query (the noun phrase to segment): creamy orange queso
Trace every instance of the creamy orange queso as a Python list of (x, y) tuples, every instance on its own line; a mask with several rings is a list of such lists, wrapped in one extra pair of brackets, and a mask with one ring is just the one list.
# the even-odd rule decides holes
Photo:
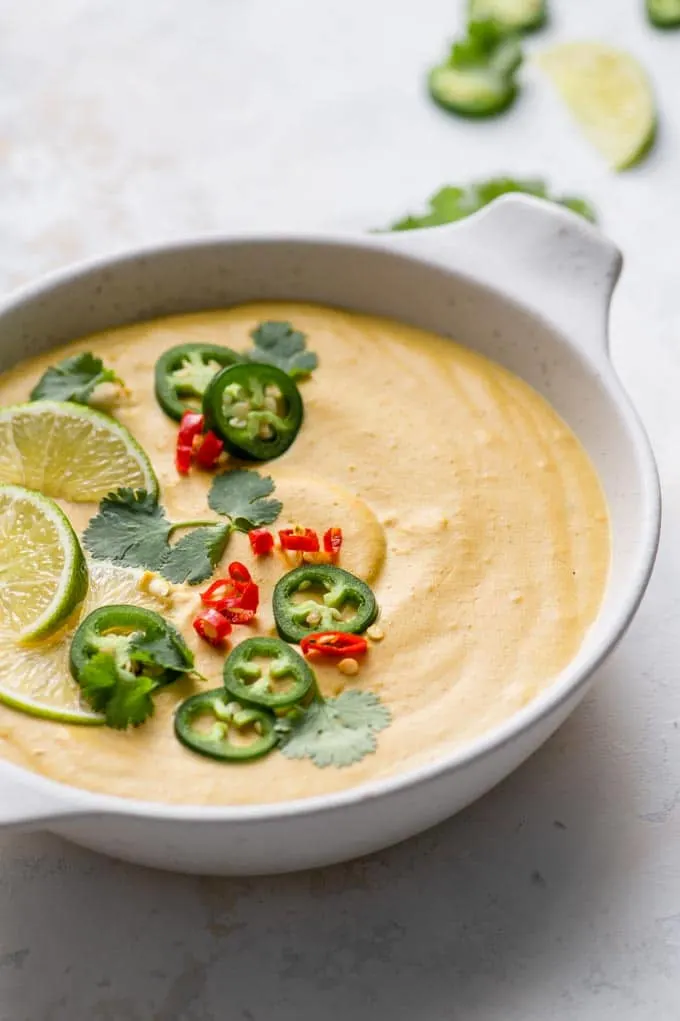
[[(598, 611), (608, 571), (610, 547), (607, 508), (593, 467), (573, 433), (538, 394), (507, 370), (448, 340), (391, 321), (306, 305), (269, 303), (155, 321), (100, 333), (22, 363), (0, 378), (0, 405), (24, 401), (46, 367), (83, 349), (96, 353), (122, 377), (130, 391), (114, 412), (149, 454), (159, 478), (161, 498), (172, 520), (203, 516), (210, 477), (206, 472), (179, 478), (173, 460), (178, 425), (164, 415), (154, 398), (153, 370), (156, 359), (171, 346), (196, 340), (246, 350), (250, 330), (264, 319), (290, 320), (319, 355), (319, 369), (300, 385), (306, 417), (296, 441), (282, 458), (260, 467), (273, 476), (284, 509), (275, 529), (299, 523), (320, 530), (339, 525), (345, 531), (340, 565), (369, 581), (377, 596), (384, 640), (372, 646), (356, 677), (343, 676), (334, 665), (313, 664), (325, 696), (355, 687), (375, 691), (392, 711), (392, 724), (378, 735), (376, 753), (347, 768), (319, 768), (309, 760), (290, 760), (279, 753), (242, 765), (217, 762), (192, 753), (176, 740), (172, 723), (174, 708), (201, 685), (187, 679), (160, 692), (152, 720), (129, 732), (43, 721), (0, 705), (0, 753), (8, 759), (57, 780), (96, 791), (157, 801), (214, 804), (273, 802), (328, 793), (427, 763), (500, 723), (537, 695), (573, 658)], [(200, 607), (199, 587), (175, 586), (169, 607), (157, 607), (180, 627), (211, 687), (221, 684), (224, 657), (197, 638), (190, 623)], [(254, 560), (245, 534), (233, 536), (223, 562), (246, 561), (262, 589), (257, 631), (272, 634), (271, 590), (285, 569), (279, 555)], [(61, 503), (80, 532), (97, 507)], [(235, 628), (234, 639), (249, 637), (251, 629)]]

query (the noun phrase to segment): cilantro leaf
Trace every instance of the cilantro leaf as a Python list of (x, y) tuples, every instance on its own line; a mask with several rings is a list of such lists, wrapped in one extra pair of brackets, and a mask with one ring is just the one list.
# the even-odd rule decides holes
[(329, 766), (344, 767), (357, 762), (376, 750), (376, 733), (387, 727), (391, 719), (390, 712), (373, 692), (351, 690), (321, 702), (313, 702), (300, 718), (292, 723), (287, 733), (285, 726), (279, 727), (282, 753), (291, 759), (310, 758), (320, 769)]
[(134, 491), (127, 488), (121, 488), (105, 497), (101, 502), (98, 513), (89, 523), (83, 535), (83, 544), (95, 559), (110, 561), (128, 567), (140, 567), (157, 571), (167, 551), (171, 524), (154, 496), (143, 490)]
[(154, 705), (151, 694), (158, 686), (156, 682), (150, 678), (142, 675), (128, 679), (120, 679), (106, 705), (105, 714), (107, 725), (115, 729), (125, 729), (129, 726), (138, 726), (154, 713)]
[(318, 358), (316, 354), (306, 350), (306, 336), (302, 332), (295, 330), (290, 322), (264, 321), (250, 333), (254, 343), (254, 348), (245, 354), (250, 361), (274, 365), (295, 378), (302, 378), (309, 375), (318, 365)]
[(472, 21), (468, 24), (467, 35), (464, 39), (454, 42), (449, 59), (449, 66), (462, 70), (491, 67), (503, 75), (510, 74), (518, 68), (522, 61), (521, 47), (517, 37), (509, 33), (495, 19), (481, 19)]
[(502, 195), (513, 193), (529, 194), (568, 208), (592, 222), (596, 222), (596, 212), (586, 200), (576, 197), (557, 197), (550, 195), (544, 181), (532, 179), (518, 180), (500, 177), (470, 184), (464, 187), (444, 187), (429, 199), (429, 209), (421, 215), (410, 215), (393, 224), (390, 230), (401, 231), (441, 225), (458, 221), (476, 212)]
[(176, 583), (187, 582), (191, 584), (198, 584), (211, 576), (225, 549), (232, 531), (232, 523), (220, 524), (198, 527), (185, 535), (176, 543), (167, 550), (160, 564), (160, 571), (167, 580)]
[(592, 223), (597, 223), (597, 215), (593, 206), (586, 200), (582, 198), (574, 196), (564, 196), (556, 201), (566, 208), (583, 217)]
[(83, 666), (78, 680), (83, 696), (94, 710), (99, 712), (103, 711), (118, 681), (118, 673), (114, 659), (111, 655), (101, 652), (96, 654)]
[(259, 472), (239, 469), (216, 476), (212, 484), (208, 497), (209, 506), (217, 513), (231, 517), (234, 528), (243, 532), (259, 526), (274, 523), (282, 508), (281, 501), (266, 498), (274, 491), (274, 481), (269, 477), (260, 476)]
[(107, 724), (115, 729), (124, 729), (128, 726), (137, 726), (153, 713), (153, 703), (150, 693), (158, 686), (154, 680), (142, 674), (138, 676), (121, 672), (112, 655), (104, 652), (96, 653), (83, 667), (78, 679), (83, 696), (96, 711), (104, 712)]
[(153, 637), (140, 633), (135, 634), (130, 638), (129, 649), (130, 660), (134, 663), (157, 667), (167, 670), (186, 672), (193, 668), (194, 663), (193, 656), (185, 646), (184, 650), (175, 638), (170, 624), (166, 621), (167, 630), (162, 634)]
[(31, 392), (30, 401), (47, 399), (59, 401), (69, 401), (81, 404), (87, 404), (94, 391), (100, 384), (108, 382), (123, 384), (120, 379), (113, 370), (105, 368), (102, 360), (89, 352), (84, 352), (65, 359), (56, 365), (48, 368)]

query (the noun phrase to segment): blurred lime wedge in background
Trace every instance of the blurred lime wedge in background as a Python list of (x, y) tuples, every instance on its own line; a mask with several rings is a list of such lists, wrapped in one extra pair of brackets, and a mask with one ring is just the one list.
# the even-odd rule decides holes
[(601, 44), (592, 42), (576, 42), (556, 46), (535, 57), (537, 65), (552, 81), (591, 144), (603, 155), (613, 169), (623, 170), (637, 163), (648, 151), (654, 139), (657, 119), (653, 92), (645, 72), (637, 60), (628, 54)]

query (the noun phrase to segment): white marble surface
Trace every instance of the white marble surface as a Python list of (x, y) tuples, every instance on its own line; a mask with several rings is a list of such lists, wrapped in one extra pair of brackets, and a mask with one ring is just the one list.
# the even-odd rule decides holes
[(523, 100), (510, 116), (493, 124), (470, 125), (446, 117), (426, 102), (422, 75), (457, 25), (455, 0), (325, 0), (192, 0), (0, 0), (0, 289), (82, 256), (187, 233), (257, 227), (371, 227), (401, 215), (440, 185), (500, 171), (547, 176), (556, 188), (588, 194), (628, 258), (613, 312), (612, 354), (655, 442), (663, 478), (666, 520), (658, 568), (638, 619), (584, 707), (538, 755), (491, 795), (451, 822), (387, 853), (333, 870), (268, 880), (206, 880), (158, 874), (108, 861), (44, 835), (0, 836), (0, 1021), (345, 1021), (546, 1021), (676, 1021), (680, 1014), (680, 537), (680, 413), (680, 188), (679, 34), (662, 35), (645, 27), (641, 0), (552, 0), (554, 27), (530, 45), (558, 37), (600, 37), (634, 50), (650, 68), (662, 106), (659, 148), (643, 168), (615, 178), (585, 147), (547, 91), (528, 72)]

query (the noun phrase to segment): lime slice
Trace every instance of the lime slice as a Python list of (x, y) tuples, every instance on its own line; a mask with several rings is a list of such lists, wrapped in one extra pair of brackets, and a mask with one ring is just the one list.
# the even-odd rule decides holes
[(23, 646), (16, 644), (14, 635), (0, 628), (0, 702), (34, 716), (65, 723), (86, 724), (102, 724), (104, 717), (91, 711), (80, 699), (80, 689), (71, 676), (69, 666), (69, 650), (71, 640), (80, 619), (97, 607), (112, 603), (125, 603), (161, 610), (164, 604), (139, 588), (142, 572), (94, 562), (89, 562), (89, 588), (79, 616), (57, 635), (37, 646)]
[(38, 493), (16, 486), (0, 486), (0, 624), (20, 642), (29, 642), (47, 637), (59, 629), (83, 599), (87, 590), (88, 576), (84, 558), (78, 539), (68, 519), (54, 502)]
[(157, 494), (158, 484), (153, 469), (145, 453), (124, 426), (105, 414), (77, 404), (48, 401), (38, 401), (0, 409), (0, 482), (26, 486), (49, 496), (77, 502), (95, 502), (119, 487), (142, 489)]
[(556, 46), (537, 56), (537, 64), (551, 79), (590, 142), (616, 170), (626, 169), (640, 160), (652, 145), (656, 127), (656, 111), (654, 97), (646, 73), (636, 59), (623, 52), (597, 43), (577, 42)]

